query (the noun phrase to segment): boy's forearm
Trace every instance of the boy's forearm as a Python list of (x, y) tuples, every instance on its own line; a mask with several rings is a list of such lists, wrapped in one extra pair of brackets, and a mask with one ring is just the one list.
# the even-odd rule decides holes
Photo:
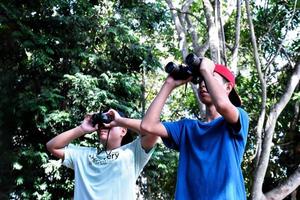
[(143, 122), (147, 123), (151, 123), (160, 122), (160, 115), (163, 108), (168, 97), (172, 91), (173, 89), (173, 87), (169, 85), (169, 84), (165, 82), (160, 91), (149, 107), (143, 120)]
[(168, 134), (165, 128), (160, 121), (160, 118), (161, 112), (166, 101), (171, 92), (174, 88), (169, 83), (165, 82), (160, 91), (156, 97), (151, 104), (146, 113), (146, 114), (143, 119), (141, 125), (141, 131), (144, 133), (162, 137), (168, 137)]
[(207, 72), (203, 74), (203, 76), (205, 80), (206, 87), (208, 91), (211, 96), (213, 103), (217, 108), (220, 106), (217, 106), (221, 104), (224, 102), (228, 101), (228, 99), (227, 95), (225, 91), (222, 87), (220, 83), (217, 81), (216, 80), (211, 73)]
[[(148, 119), (151, 123), (154, 122), (160, 122), (160, 114), (165, 102), (169, 95), (172, 90), (172, 87), (169, 85), (165, 83), (157, 96), (150, 106), (143, 120), (147, 121)], [(122, 119), (118, 121), (119, 126), (125, 127), (130, 129), (133, 130), (133, 131), (143, 135), (145, 134), (141, 133), (141, 124), (142, 120), (137, 119), (123, 118)], [(151, 120), (154, 118), (156, 120)]]
[(141, 120), (139, 119), (121, 118), (123, 119), (119, 122), (120, 127), (121, 126), (127, 128), (137, 133), (140, 133), (140, 128)]
[(66, 146), (73, 140), (80, 137), (85, 134), (83, 130), (80, 126), (78, 126), (74, 128), (60, 134), (52, 139), (47, 143), (47, 147), (49, 150), (54, 149), (60, 149), (65, 147)]

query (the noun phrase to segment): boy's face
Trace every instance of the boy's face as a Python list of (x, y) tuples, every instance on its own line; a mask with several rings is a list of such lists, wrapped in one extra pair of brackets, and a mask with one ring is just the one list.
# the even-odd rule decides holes
[[(209, 93), (205, 85), (205, 83), (203, 80), (199, 85), (198, 91), (198, 95), (202, 103), (206, 104), (204, 105), (208, 105), (212, 104), (212, 101)], [(220, 75), (218, 73), (214, 72), (213, 75), (216, 80), (223, 86), (226, 91), (227, 89), (227, 84), (231, 84), (227, 82), (226, 82), (224, 78)], [(229, 92), (228, 93), (229, 95)]]
[[(98, 132), (98, 137), (100, 141), (102, 144), (106, 143), (107, 140), (108, 144), (113, 143), (121, 143), (123, 137), (126, 133), (126, 129), (122, 127), (113, 127), (109, 129), (101, 127), (101, 128), (98, 129), (97, 134)], [(108, 136), (108, 141), (107, 139)]]

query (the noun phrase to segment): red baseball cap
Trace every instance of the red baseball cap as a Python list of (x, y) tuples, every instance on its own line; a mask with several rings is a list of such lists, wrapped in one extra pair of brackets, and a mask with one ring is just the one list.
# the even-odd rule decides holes
[(235, 77), (231, 71), (224, 65), (219, 64), (215, 64), (215, 68), (214, 71), (221, 75), (223, 77), (232, 84), (233, 88), (229, 94), (229, 98), (233, 105), (237, 106), (235, 107), (240, 107), (242, 104), (241, 100), (235, 89)]

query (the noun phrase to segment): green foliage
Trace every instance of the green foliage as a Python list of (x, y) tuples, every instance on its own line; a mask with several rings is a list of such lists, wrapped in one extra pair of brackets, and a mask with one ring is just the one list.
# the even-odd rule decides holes
[[(295, 37), (299, 31), (299, 21), (300, 11), (296, 8), (294, 11), (294, 2), (272, 2), (268, 9), (264, 8), (257, 8), (258, 12), (257, 19), (261, 25), (262, 21), (268, 24), (272, 23), (272, 28), (266, 31), (267, 26), (260, 26), (257, 32), (260, 38), (261, 43), (261, 47), (264, 53), (263, 57), (268, 62), (272, 59), (271, 55), (278, 51), (279, 45), (280, 43), (282, 46), (278, 54), (281, 58), (275, 60), (275, 62), (267, 68), (264, 68), (267, 77), (268, 91), (268, 108), (271, 108), (282, 96), (285, 92), (287, 83), (290, 79), (293, 69), (289, 63), (282, 65), (289, 60), (295, 62), (293, 63), (299, 62), (299, 52), (296, 47), (299, 43), (299, 37)], [(267, 191), (273, 188), (281, 182), (286, 177), (292, 174), (300, 162), (298, 154), (296, 150), (299, 144), (298, 140), (299, 130), (297, 123), (299, 127), (299, 114), (295, 114), (297, 107), (297, 102), (295, 101), (296, 93), (293, 99), (289, 102), (284, 111), (279, 118), (276, 127), (273, 139), (274, 147), (272, 148), (269, 168), (264, 185), (264, 190)]]
[[(237, 89), (238, 93), (241, 98), (242, 102), (242, 108), (245, 109), (249, 116), (250, 120), (250, 125), (248, 135), (246, 148), (243, 160), (242, 166), (246, 187), (247, 195), (249, 195), (251, 190), (251, 186), (253, 181), (254, 166), (253, 165), (253, 156), (255, 152), (256, 138), (256, 134), (255, 129), (258, 122), (260, 107), (262, 99), (260, 93), (260, 84), (255, 70), (253, 66), (248, 63), (244, 63), (240, 66), (244, 66), (248, 64), (249, 76), (247, 76), (241, 73), (237, 78), (238, 87)], [(243, 58), (239, 61), (243, 62)], [(249, 58), (244, 58), (247, 59)]]
[[(173, 61), (182, 60), (181, 55), (171, 22), (170, 12), (164, 1), (142, 1), (138, 0), (118, 1), (63, 1), (59, 0), (17, 1), (3, 0), (0, 4), (0, 51), (1, 55), (0, 64), (0, 111), (0, 150), (1, 154), (0, 171), (0, 199), (70, 199), (73, 195), (73, 172), (61, 166), (61, 162), (46, 152), (45, 143), (58, 134), (78, 124), (86, 113), (99, 111), (111, 107), (125, 111), (131, 117), (143, 117), (141, 105), (146, 103), (146, 109), (159, 90), (166, 75), (162, 70), (164, 60), (158, 60), (172, 56)], [(290, 64), (282, 65), (286, 61), (299, 62), (299, 36), (283, 44), (283, 48), (279, 53), (280, 59), (266, 67), (285, 37), (285, 33), (299, 30), (299, 4), (293, 14), (294, 2), (284, 1), (268, 1), (268, 5), (254, 7), (254, 21), (263, 67), (263, 71), (267, 76), (268, 92), (267, 111), (282, 96), (292, 71)], [(251, 188), (254, 166), (251, 158), (254, 154), (256, 139), (255, 132), (261, 104), (261, 88), (253, 61), (252, 50), (248, 26), (243, 11), (241, 31), (239, 67), (248, 74), (241, 73), (237, 80), (239, 93), (242, 98), (245, 110), (249, 112), (251, 121), (246, 153), (244, 157), (243, 170), (248, 192)], [(299, 102), (299, 88), (278, 121), (266, 184), (273, 188), (283, 177), (290, 175), (299, 162), (299, 117), (295, 116), (295, 107)], [(174, 199), (178, 153), (168, 150), (160, 143), (152, 159), (144, 171), (138, 183), (145, 198), (152, 199)], [(183, 86), (175, 90), (163, 111), (162, 120), (177, 120), (183, 117), (198, 117), (198, 105), (189, 85), (186, 90)], [(202, 1), (197, 0), (192, 4), (190, 18), (199, 34), (199, 43), (203, 44), (207, 39), (207, 27), (202, 10)], [(233, 13), (225, 27), (226, 44), (232, 46), (234, 42), (235, 18)], [(84, 145), (93, 146), (95, 142), (93, 134), (75, 141)], [(143, 74), (147, 74), (145, 87), (141, 84)], [(143, 102), (142, 94), (145, 89), (146, 102)], [(188, 36), (187, 43), (192, 40)]]
[[(299, 43), (299, 39), (293, 35), (287, 36), (293, 32), (296, 35), (299, 25), (299, 9), (294, 10), (294, 2), (285, 2), (269, 1), (262, 4), (253, 5), (252, 13), (254, 13), (253, 17), (256, 37), (259, 50), (262, 69), (266, 79), (267, 86), (266, 119), (269, 117), (268, 114), (285, 92), (286, 86), (294, 69), (286, 62), (291, 59), (295, 63), (299, 61), (299, 54), (297, 48)], [(269, 165), (263, 188), (264, 192), (271, 190), (281, 182), (295, 170), (295, 166), (299, 165), (300, 160), (295, 151), (299, 139), (297, 137), (299, 131), (296, 124), (299, 124), (299, 115), (295, 113), (297, 94), (296, 92), (293, 100), (289, 102), (287, 106), (279, 118), (276, 127), (273, 139), (274, 146), (272, 147)], [(241, 45), (240, 66), (248, 72), (249, 78), (238, 77), (238, 81), (239, 89), (239, 93), (243, 100), (244, 106), (249, 113), (251, 120), (246, 152), (244, 158), (243, 168), (248, 194), (250, 194), (251, 188), (253, 181), (253, 174), (256, 167), (253, 158), (255, 152), (257, 136), (256, 135), (258, 119), (261, 109), (261, 86), (251, 60), (253, 60), (250, 37), (246, 29), (241, 28)], [(273, 58), (275, 58), (273, 63), (269, 65)], [(279, 47), (282, 50), (278, 51)]]
[[(165, 5), (159, 1), (157, 4), (140, 2), (128, 7), (121, 7), (119, 1), (102, 1), (98, 3), (94, 1), (42, 1), (2, 1), (0, 5), (1, 14), (0, 19), (1, 63), (0, 76), (1, 95), (0, 106), (1, 110), (0, 117), (1, 133), (0, 150), (2, 159), (0, 165), (0, 199), (29, 199), (70, 199), (73, 195), (73, 172), (60, 166), (60, 162), (46, 152), (45, 145), (52, 137), (79, 124), (85, 113), (94, 112), (111, 107), (125, 111), (131, 117), (141, 117), (140, 105), (142, 88), (140, 80), (143, 65), (150, 71), (158, 67), (158, 56), (162, 54), (160, 49), (156, 48), (156, 44), (161, 42), (160, 37), (167, 37), (160, 33), (169, 31), (169, 17), (165, 11)], [(92, 137), (82, 142), (83, 138), (76, 142), (91, 146), (95, 142)], [(141, 16), (147, 14), (147, 21)], [(149, 34), (157, 35), (153, 39)]]

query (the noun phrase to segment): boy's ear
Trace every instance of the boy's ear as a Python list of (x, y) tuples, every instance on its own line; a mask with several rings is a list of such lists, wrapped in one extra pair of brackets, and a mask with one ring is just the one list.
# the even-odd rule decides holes
[(232, 91), (233, 87), (232, 83), (228, 82), (226, 84), (226, 90), (228, 94)]
[(123, 136), (126, 135), (127, 131), (127, 128), (122, 128), (122, 130), (120, 131), (122, 131), (121, 135)]

